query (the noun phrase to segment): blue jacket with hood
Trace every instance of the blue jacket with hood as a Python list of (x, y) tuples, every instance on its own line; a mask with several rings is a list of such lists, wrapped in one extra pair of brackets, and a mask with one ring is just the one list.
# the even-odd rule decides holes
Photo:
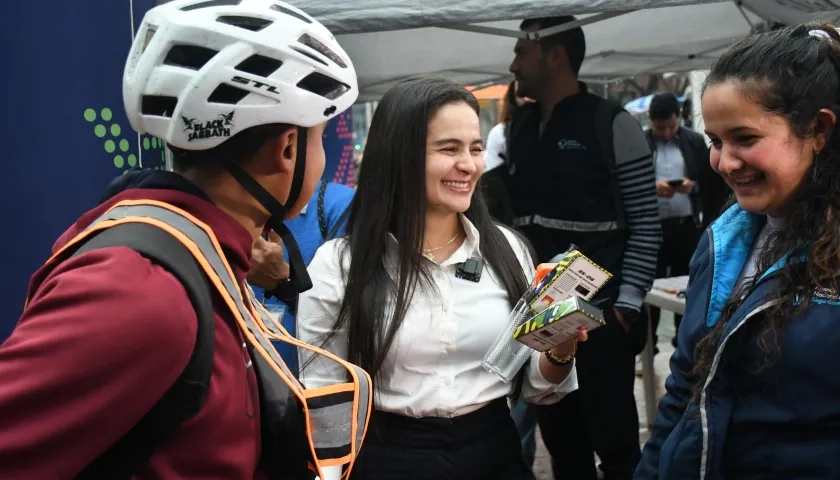
[[(780, 348), (771, 360), (757, 345), (764, 311), (775, 304), (778, 274), (788, 261), (783, 258), (762, 275), (729, 320), (717, 345), (710, 373), (703, 383), (699, 404), (691, 402), (693, 382), (689, 375), (694, 365), (693, 354), (695, 346), (717, 323), (748, 256), (761, 218), (742, 210), (736, 204), (706, 230), (691, 263), (685, 315), (678, 333), (679, 346), (670, 360), (671, 373), (666, 382), (666, 392), (659, 404), (653, 431), (634, 477), (638, 480), (651, 479), (840, 479), (840, 300), (839, 292), (817, 291), (805, 315), (789, 323), (778, 340)], [(757, 365), (767, 367), (755, 375)]]

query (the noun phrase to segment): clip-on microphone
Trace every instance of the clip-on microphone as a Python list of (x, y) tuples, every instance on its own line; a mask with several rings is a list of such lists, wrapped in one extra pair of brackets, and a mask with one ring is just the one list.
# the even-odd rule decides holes
[(466, 261), (457, 265), (456, 272), (456, 278), (468, 280), (476, 283), (480, 281), (481, 276), (483, 269), (483, 262), (480, 258), (472, 257)]

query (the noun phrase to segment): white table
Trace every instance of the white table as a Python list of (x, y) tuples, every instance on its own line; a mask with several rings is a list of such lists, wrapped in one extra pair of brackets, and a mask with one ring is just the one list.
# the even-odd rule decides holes
[(646, 413), (648, 428), (651, 429), (655, 418), (658, 401), (656, 394), (656, 382), (654, 366), (654, 350), (652, 324), (651, 307), (658, 307), (663, 310), (670, 311), (676, 314), (685, 315), (685, 297), (678, 297), (676, 293), (671, 293), (665, 290), (680, 292), (687, 290), (688, 276), (655, 279), (653, 287), (646, 297), (645, 302), (648, 324), (646, 345), (642, 355), (643, 379), (644, 385)]

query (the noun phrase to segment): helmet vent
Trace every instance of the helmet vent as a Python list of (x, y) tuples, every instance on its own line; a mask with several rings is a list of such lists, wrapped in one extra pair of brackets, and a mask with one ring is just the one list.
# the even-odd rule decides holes
[(350, 90), (350, 87), (336, 80), (318, 72), (313, 72), (298, 83), (298, 87), (323, 97), (330, 100), (335, 100), (345, 93)]
[(321, 64), (325, 66), (329, 66), (329, 64), (323, 59), (319, 57), (312, 53), (300, 48), (293, 46), (289, 47), (295, 51)]
[(199, 70), (218, 53), (218, 51), (199, 46), (189, 45), (174, 45), (170, 49), (165, 58), (163, 63), (166, 65), (176, 66), (195, 70)]
[(313, 23), (311, 19), (304, 15), (281, 5), (273, 4), (270, 8), (275, 11), (294, 17), (309, 24)]
[(314, 50), (329, 59), (342, 68), (347, 68), (346, 64), (340, 56), (320, 41), (308, 34), (303, 34), (298, 40), (298, 42)]
[(262, 30), (269, 25), (273, 23), (272, 21), (260, 18), (243, 16), (222, 16), (217, 18), (218, 22), (238, 27), (247, 30), (257, 32)]
[(252, 92), (226, 84), (220, 84), (208, 98), (208, 103), (229, 104), (236, 104)]
[(184, 11), (189, 11), (206, 8), (221, 6), (236, 6), (240, 4), (242, 0), (207, 0), (182, 7), (181, 10)]
[(141, 113), (145, 115), (171, 118), (179, 100), (175, 97), (167, 96), (143, 95), (141, 103)]
[(243, 61), (235, 67), (236, 70), (262, 77), (268, 77), (280, 68), (282, 62), (275, 59), (260, 55), (252, 55), (252, 56)]

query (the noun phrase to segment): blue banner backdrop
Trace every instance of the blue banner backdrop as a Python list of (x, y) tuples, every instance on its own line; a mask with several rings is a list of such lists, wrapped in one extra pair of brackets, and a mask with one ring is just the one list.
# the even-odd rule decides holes
[(349, 109), (330, 122), (325, 130), (324, 139), (324, 145), (326, 156), (326, 163), (324, 177), (332, 182), (344, 184), (355, 188), (355, 166), (353, 161), (354, 149), (351, 127), (351, 110)]
[[(2, 156), (7, 173), (1, 176), (0, 200), (5, 207), (3, 224), (10, 226), (0, 237), (0, 260), (6, 280), (0, 300), (0, 343), (8, 337), (21, 314), (30, 277), (49, 258), (54, 241), (83, 213), (93, 207), (108, 182), (116, 176), (134, 166), (164, 168), (164, 144), (155, 137), (138, 135), (131, 129), (124, 112), (122, 97), (122, 72), (134, 31), (138, 28), (146, 11), (156, 5), (154, 0), (118, 0), (91, 2), (49, 2), (49, 8), (38, 2), (8, 2), (0, 29), (0, 44), (9, 46), (4, 61), (5, 72), (15, 72), (7, 81), (4, 98), (6, 115), (2, 115)], [(331, 121), (323, 137), (328, 158), (324, 177), (336, 182), (355, 186), (355, 173), (349, 111)]]
[(83, 213), (94, 205), (107, 182), (135, 164), (156, 168), (163, 167), (162, 144), (155, 138), (138, 136), (130, 127), (125, 116), (122, 99), (122, 73), (134, 30), (139, 26), (145, 12), (154, 6), (154, 0), (115, 0), (91, 2), (7, 2), (0, 29), (0, 44), (6, 46), (3, 64), (5, 79), (1, 153), (7, 173), (1, 177), (0, 200), (5, 207), (3, 222), (7, 227), (0, 237), (0, 260), (6, 280), (0, 300), (0, 341), (7, 338), (21, 314), (29, 278), (50, 255), (52, 246), (57, 237)]

